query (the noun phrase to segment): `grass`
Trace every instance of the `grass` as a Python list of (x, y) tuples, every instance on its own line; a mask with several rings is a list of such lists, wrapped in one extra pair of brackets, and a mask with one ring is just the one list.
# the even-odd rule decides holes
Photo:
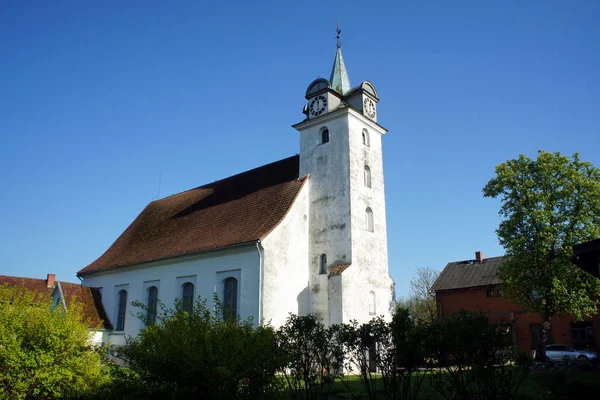
[[(535, 371), (527, 375), (520, 387), (518, 399), (528, 400), (541, 399), (596, 399), (600, 391), (600, 371)], [(335, 382), (329, 395), (329, 399), (367, 399), (362, 383), (358, 376), (347, 376), (345, 384), (339, 380)], [(429, 383), (426, 377), (420, 389), (418, 400), (444, 400)], [(383, 398), (383, 382), (379, 376), (376, 383), (378, 389), (377, 398)]]

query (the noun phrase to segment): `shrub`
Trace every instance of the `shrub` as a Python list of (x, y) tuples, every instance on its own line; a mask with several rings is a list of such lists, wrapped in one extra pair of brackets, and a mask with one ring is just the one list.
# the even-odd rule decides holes
[(427, 357), (441, 372), (431, 375), (431, 386), (446, 399), (464, 399), (483, 398), (492, 400), (514, 398), (526, 374), (526, 367), (512, 364), (517, 354), (511, 350), (511, 338), (496, 326), (489, 324), (487, 316), (482, 313), (462, 311), (441, 322), (432, 323), (427, 329), (426, 336)]
[[(220, 398), (224, 399), (239, 398), (265, 398), (271, 396), (276, 390), (277, 380), (275, 374), (280, 367), (283, 360), (278, 349), (275, 331), (269, 326), (254, 328), (251, 320), (242, 321), (238, 318), (221, 319), (220, 306), (213, 313), (206, 307), (206, 301), (198, 299), (190, 314), (183, 310), (181, 302), (176, 302), (175, 308), (169, 309), (161, 305), (161, 310), (156, 323), (145, 327), (136, 338), (127, 338), (127, 344), (117, 351), (117, 355), (126, 362), (134, 376), (134, 386), (136, 377), (146, 389), (147, 396), (178, 398)], [(135, 304), (142, 308), (140, 316), (143, 320), (146, 314), (143, 305)], [(128, 374), (127, 379), (133, 378)]]
[(89, 394), (105, 383), (108, 376), (101, 367), (102, 356), (93, 349), (90, 342), (91, 334), (84, 320), (81, 306), (72, 301), (67, 312), (61, 307), (52, 308), (51, 296), (41, 296), (20, 286), (10, 287), (0, 285), (0, 398), (21, 399), (43, 399), (79, 397)]
[(335, 380), (342, 372), (344, 354), (342, 344), (338, 339), (339, 326), (335, 325), (327, 328), (312, 315), (300, 316), (290, 314), (285, 324), (278, 330), (279, 344), (286, 357), (286, 364), (281, 370), (288, 388), (289, 394), (307, 399), (326, 398)]

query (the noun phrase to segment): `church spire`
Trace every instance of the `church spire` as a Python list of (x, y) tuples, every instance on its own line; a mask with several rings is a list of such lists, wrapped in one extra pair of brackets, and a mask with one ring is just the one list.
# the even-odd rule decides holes
[(342, 95), (348, 92), (351, 88), (351, 87), (347, 71), (343, 60), (341, 48), (341, 43), (340, 38), (341, 30), (338, 23), (336, 23), (337, 27), (336, 31), (337, 33), (337, 46), (336, 55), (334, 63), (331, 74), (330, 81), (331, 87), (337, 92)]

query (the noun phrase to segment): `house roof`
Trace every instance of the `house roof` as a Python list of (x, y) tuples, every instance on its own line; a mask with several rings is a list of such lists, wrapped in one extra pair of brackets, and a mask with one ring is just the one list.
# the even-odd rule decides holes
[(84, 319), (91, 327), (97, 328), (112, 329), (112, 325), (105, 311), (102, 301), (101, 293), (98, 288), (88, 287), (78, 284), (66, 282), (60, 282), (60, 283), (68, 311), (70, 305), (75, 301), (82, 304), (82, 311)]
[(16, 286), (20, 285), (36, 294), (36, 300), (45, 301), (49, 301), (58, 284), (60, 284), (68, 310), (70, 304), (74, 301), (76, 301), (82, 304), (84, 320), (89, 327), (94, 328), (102, 327), (106, 329), (112, 329), (112, 326), (101, 302), (101, 295), (99, 289), (87, 287), (75, 283), (55, 281), (55, 285), (48, 286), (47, 280), (43, 279), (19, 277), (0, 275), (0, 285)]
[(43, 279), (10, 276), (0, 275), (0, 285), (8, 285), (9, 287), (16, 286), (20, 285), (24, 287), (28, 290), (35, 293), (35, 298), (41, 301), (45, 300), (49, 300), (52, 293), (55, 287), (53, 286), (48, 287), (47, 280)]
[(307, 177), (299, 178), (299, 156), (296, 155), (243, 173), (155, 201), (151, 202), (102, 256), (78, 272), (78, 275), (82, 275), (161, 259), (261, 240), (276, 227), (285, 216), (295, 200)]
[(351, 266), (351, 264), (338, 264), (331, 267), (329, 275), (330, 277), (333, 276), (341, 275), (345, 270)]
[(494, 285), (503, 283), (497, 276), (497, 272), (500, 265), (506, 260), (506, 256), (485, 258), (482, 263), (475, 260), (468, 260), (452, 262), (448, 263), (432, 286), (431, 290), (435, 291), (456, 289), (474, 287)]

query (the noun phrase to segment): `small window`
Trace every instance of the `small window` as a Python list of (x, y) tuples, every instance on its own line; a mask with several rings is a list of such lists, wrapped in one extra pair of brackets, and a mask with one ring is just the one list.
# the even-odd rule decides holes
[(374, 232), (374, 228), (373, 213), (371, 209), (372, 208), (367, 208), (365, 212), (365, 227), (366, 231), (373, 232)]
[(326, 274), (327, 272), (327, 258), (326, 254), (322, 254), (320, 257), (319, 266), (319, 273), (322, 274)]
[(371, 188), (371, 172), (370, 168), (366, 165), (364, 167), (364, 186), (370, 188)]
[(365, 129), (363, 129), (362, 132), (362, 142), (366, 147), (370, 147), (370, 143), (369, 132)]
[(147, 324), (152, 325), (155, 323), (156, 319), (157, 306), (158, 296), (158, 288), (155, 286), (153, 286), (147, 289)]
[(120, 290), (118, 294), (118, 307), (117, 324), (116, 331), (124, 331), (125, 325), (126, 310), (127, 302), (127, 290)]
[(191, 282), (187, 282), (182, 285), (182, 309), (187, 312), (191, 314), (193, 310), (194, 296), (194, 286)]
[(327, 128), (326, 128), (322, 130), (321, 135), (321, 144), (324, 144), (329, 142), (329, 132)]
[(502, 297), (503, 295), (503, 290), (501, 289), (497, 289), (497, 295), (498, 297)]
[(375, 315), (376, 313), (376, 295), (374, 291), (370, 291), (369, 294), (369, 315)]
[(232, 277), (230, 277), (224, 280), (223, 305), (223, 318), (227, 320), (228, 319), (233, 319), (237, 317), (238, 288), (238, 280)]
[(493, 289), (490, 289), (486, 290), (486, 296), (488, 297), (492, 297), (494, 296), (494, 292)]

